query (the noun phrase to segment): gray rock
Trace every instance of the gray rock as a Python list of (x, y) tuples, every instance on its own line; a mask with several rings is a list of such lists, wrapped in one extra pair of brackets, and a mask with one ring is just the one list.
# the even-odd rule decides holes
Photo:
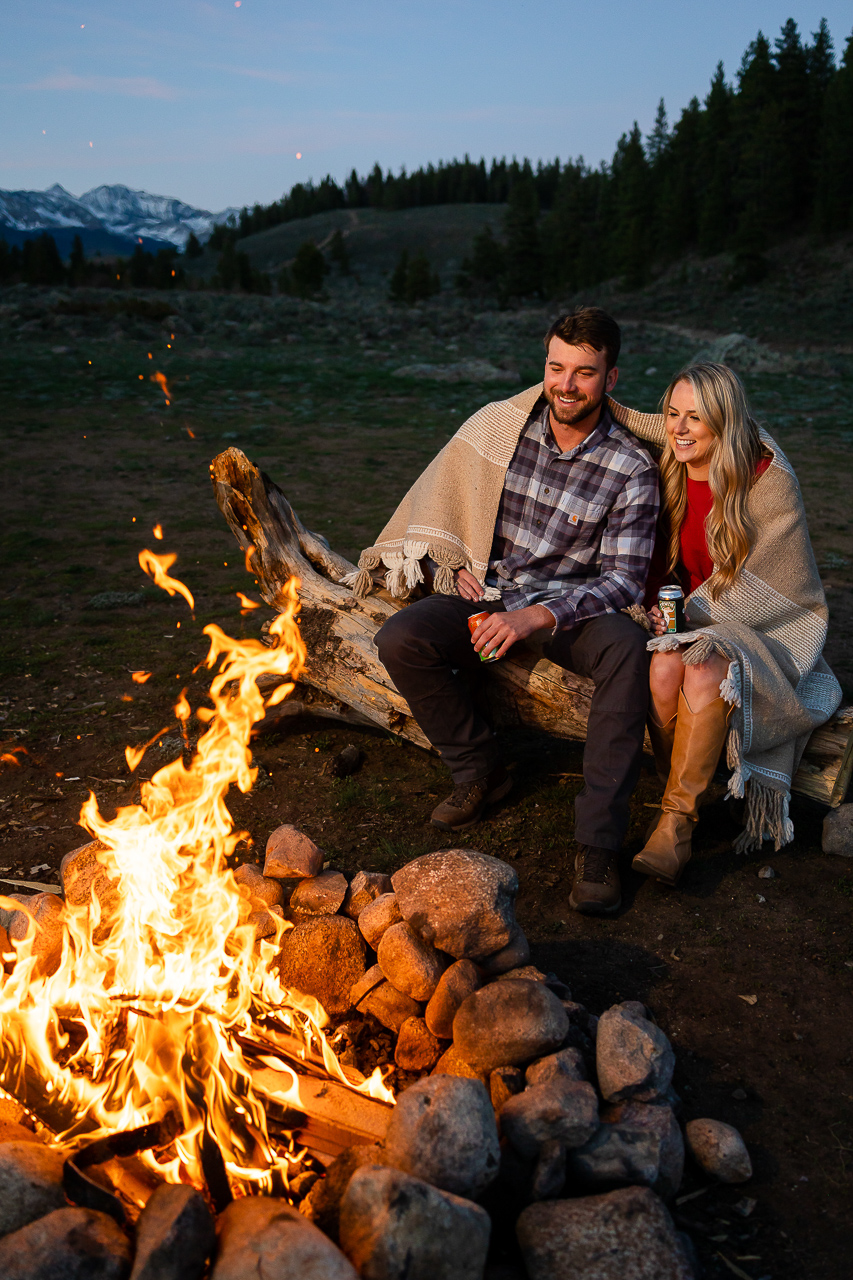
[(340, 778), (351, 776), (359, 769), (364, 759), (364, 753), (352, 743), (343, 748), (333, 759), (330, 772), (333, 777)]
[(377, 951), (377, 960), (387, 978), (397, 990), (415, 1000), (428, 1001), (434, 994), (441, 976), (449, 964), (448, 958), (431, 945), (422, 940), (409, 924), (401, 921), (387, 929), (380, 940)]
[(670, 1085), (675, 1063), (674, 1053), (666, 1036), (656, 1025), (633, 1010), (616, 1006), (606, 1011), (599, 1019), (596, 1041), (596, 1066), (600, 1090), (606, 1100), (615, 1102), (634, 1098), (639, 1101), (651, 1101), (665, 1094)]
[(353, 1174), (366, 1165), (376, 1166), (384, 1163), (384, 1150), (376, 1144), (350, 1146), (340, 1153), (327, 1168), (324, 1176), (314, 1184), (301, 1210), (321, 1230), (336, 1244), (340, 1244), (339, 1234), (341, 1203)]
[[(17, 909), (0, 908), (0, 928), (2, 928), (8, 943), (8, 928), (13, 916), (17, 914)], [(2, 895), (14, 902), (24, 904), (28, 904), (31, 900), (32, 895), (17, 893), (11, 893)]]
[(130, 1271), (132, 1254), (130, 1243), (115, 1222), (107, 1215), (90, 1209), (63, 1207), (50, 1212), (0, 1240), (0, 1275), (5, 1280), (127, 1280)]
[(369, 946), (376, 950), (384, 933), (388, 928), (402, 920), (395, 893), (387, 893), (381, 895), (362, 909), (358, 917), (358, 925)]
[(665, 1199), (674, 1195), (680, 1187), (684, 1164), (684, 1143), (678, 1123), (669, 1107), (630, 1102), (608, 1109), (604, 1117), (606, 1121), (587, 1144), (569, 1153), (568, 1168), (572, 1177), (584, 1187), (592, 1189), (629, 1183), (637, 1183), (649, 1186)]
[(52, 974), (58, 967), (61, 955), (64, 931), (64, 903), (58, 895), (50, 893), (38, 893), (26, 899), (26, 910), (21, 909), (12, 913), (7, 926), (8, 936), (15, 950), (21, 955), (21, 943), (30, 938), (30, 954), (36, 958), (35, 973), (39, 975)]
[(506, 1102), (501, 1112), (501, 1131), (522, 1158), (535, 1159), (545, 1143), (554, 1140), (561, 1142), (567, 1148), (579, 1147), (586, 1143), (599, 1127), (598, 1101), (593, 1086), (585, 1081), (574, 1081), (558, 1077), (541, 1084), (533, 1085)]
[(366, 995), (387, 980), (380, 966), (376, 964), (369, 969), (359, 981), (355, 983), (350, 992), (351, 1006), (357, 1008)]
[(518, 886), (517, 874), (506, 863), (474, 850), (450, 849), (427, 854), (406, 865), (391, 877), (401, 915), (424, 940), (457, 959), (464, 958), (478, 960), (499, 951), (509, 943), (515, 930), (514, 901)]
[(434, 1035), (443, 1039), (452, 1039), (454, 1018), (464, 1000), (482, 985), (479, 969), (471, 961), (463, 959), (452, 963), (442, 975), (426, 1009), (425, 1017), (427, 1025)]
[(375, 987), (359, 1001), (357, 1007), (360, 1012), (369, 1014), (391, 1031), (397, 1034), (406, 1020), (411, 1017), (419, 1017), (423, 1012), (424, 1005), (398, 991), (385, 979), (381, 984)]
[(420, 363), (401, 367), (394, 371), (392, 376), (403, 378), (413, 378), (421, 382), (428, 380), (443, 382), (455, 382), (468, 381), (481, 383), (486, 382), (495, 382), (518, 383), (519, 375), (517, 371), (498, 367), (483, 359), (468, 359), (443, 365)]
[(462, 1058), (457, 1046), (452, 1044), (442, 1055), (433, 1070), (432, 1075), (448, 1075), (466, 1079), (478, 1080), (487, 1085), (490, 1077), (488, 1073), (474, 1067)]
[(846, 803), (829, 810), (823, 821), (822, 832), (822, 848), (825, 853), (848, 857), (853, 857), (853, 803)]
[(235, 882), (247, 890), (254, 905), (275, 906), (282, 906), (285, 900), (285, 894), (280, 881), (263, 875), (258, 864), (243, 863), (234, 872)]
[(441, 1042), (430, 1032), (424, 1019), (419, 1017), (409, 1017), (402, 1025), (399, 1031), (394, 1060), (396, 1065), (402, 1070), (409, 1072), (422, 1072), (430, 1070), (434, 1067), (442, 1055), (443, 1049)]
[(357, 920), (364, 908), (381, 896), (392, 892), (391, 877), (383, 873), (360, 870), (353, 878), (348, 888), (342, 911), (353, 919)]
[(530, 958), (530, 948), (528, 940), (520, 927), (516, 925), (514, 932), (507, 945), (491, 955), (483, 958), (478, 961), (479, 966), (486, 978), (499, 976), (528, 965)]
[(599, 1195), (570, 1200), (548, 1201), (528, 1206), (519, 1217), (516, 1230), (529, 1280), (693, 1280), (693, 1274), (666, 1208), (649, 1188), (630, 1187)]
[(491, 1184), (499, 1170), (499, 1150), (496, 1120), (485, 1086), (478, 1081), (441, 1074), (418, 1081), (399, 1095), (388, 1124), (385, 1142), (386, 1157), (388, 1165), (424, 1179), (440, 1189), (459, 1195), (476, 1198)]
[(520, 1064), (559, 1048), (563, 1043), (569, 1028), (569, 1020), (558, 998), (543, 983), (519, 980), (494, 983), (473, 993), (463, 1002), (454, 1019), (453, 1032), (454, 1041), (463, 1057), (474, 1066), (488, 1072), (499, 1066)]
[(328, 869), (317, 876), (301, 880), (291, 894), (290, 903), (292, 910), (303, 915), (335, 915), (342, 905), (348, 888), (345, 876), (339, 871)]
[[(550, 986), (544, 973), (533, 964), (526, 964), (502, 972), (494, 976), (495, 981), (506, 981), (519, 979), (543, 982)], [(485, 974), (484, 961), (478, 966)]]
[(357, 1274), (349, 1261), (321, 1231), (284, 1200), (265, 1196), (249, 1196), (232, 1202), (216, 1220), (219, 1245), (211, 1280), (321, 1280), (358, 1280)]
[(490, 1096), (495, 1114), (499, 1115), (508, 1099), (521, 1093), (524, 1088), (524, 1075), (518, 1067), (498, 1067), (489, 1074), (489, 1086)]
[(448, 1193), (396, 1169), (367, 1166), (354, 1173), (341, 1205), (340, 1234), (342, 1248), (365, 1280), (482, 1280), (490, 1236), (490, 1219), (485, 1210), (468, 1200)]
[(580, 1082), (588, 1078), (582, 1054), (577, 1048), (569, 1047), (539, 1059), (528, 1067), (525, 1073), (525, 1080), (528, 1085), (540, 1084), (555, 1078), (563, 1078)]
[(163, 1184), (156, 1188), (143, 1209), (136, 1226), (136, 1250), (130, 1280), (200, 1280), (215, 1245), (214, 1222), (201, 1193), (189, 1186), (172, 1184)]
[[(66, 901), (73, 906), (84, 906), (89, 904), (94, 896), (100, 902), (102, 914), (110, 913), (118, 903), (119, 878), (117, 874), (110, 875), (107, 868), (114, 865), (101, 842), (96, 840), (68, 852), (62, 859), (60, 865), (60, 879)], [(99, 854), (106, 859), (101, 862)]]
[(35, 1142), (24, 1140), (6, 1142), (0, 1146), (0, 1234), (15, 1232), (41, 1216), (67, 1204), (62, 1185), (63, 1155), (58, 1151)]
[(706, 1173), (722, 1182), (735, 1184), (747, 1181), (752, 1177), (753, 1170), (750, 1157), (743, 1139), (737, 1129), (723, 1122), (711, 1119), (694, 1119), (685, 1126), (686, 1142), (692, 1156)]
[(311, 839), (292, 825), (282, 825), (272, 832), (267, 843), (263, 875), (279, 879), (286, 879), (316, 877), (322, 870), (326, 854)]
[(772, 866), (766, 865), (759, 869), (757, 874), (758, 878), (769, 879), (777, 878), (777, 873)]
[(567, 1153), (565, 1145), (558, 1140), (553, 1139), (544, 1143), (539, 1152), (530, 1187), (530, 1198), (533, 1202), (558, 1198), (564, 1190), (566, 1179), (566, 1165)]
[(366, 946), (356, 924), (345, 917), (321, 915), (302, 920), (283, 937), (280, 962), (281, 981), (284, 985), (316, 998), (331, 1017), (342, 1015), (350, 1008), (350, 990), (366, 971)]
[[(608, 1123), (650, 1135), (656, 1144), (658, 1170), (656, 1178), (648, 1184), (664, 1199), (669, 1199), (679, 1191), (682, 1182), (685, 1157), (684, 1137), (671, 1104), (660, 1101), (651, 1104), (634, 1101), (630, 1101), (606, 1107), (601, 1118)], [(677, 1095), (670, 1088), (670, 1092), (678, 1103)]]

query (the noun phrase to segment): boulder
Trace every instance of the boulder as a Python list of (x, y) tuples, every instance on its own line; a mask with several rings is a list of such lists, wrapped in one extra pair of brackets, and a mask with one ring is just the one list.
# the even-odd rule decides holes
[(349, 1261), (323, 1233), (285, 1200), (267, 1196), (249, 1196), (232, 1202), (217, 1219), (218, 1251), (210, 1280), (247, 1280), (250, 1276), (269, 1280), (358, 1280), (357, 1274)]
[(447, 957), (430, 944), (423, 941), (410, 925), (402, 921), (387, 929), (383, 934), (377, 948), (377, 960), (387, 978), (397, 990), (415, 1000), (428, 1001), (434, 993), (441, 977), (450, 962)]
[(274, 905), (273, 906), (260, 908), (252, 911), (249, 915), (247, 923), (254, 928), (256, 939), (271, 937), (275, 934), (278, 927), (278, 923), (284, 919), (284, 912), (282, 906)]
[(569, 1020), (559, 1000), (543, 983), (525, 980), (494, 983), (473, 993), (461, 1005), (453, 1021), (453, 1039), (463, 1058), (474, 1066), (488, 1072), (499, 1066), (517, 1065), (551, 1052), (562, 1045), (569, 1028)]
[(422, 1016), (424, 1006), (394, 988), (386, 979), (381, 984), (374, 987), (360, 1000), (357, 1007), (360, 1012), (369, 1014), (396, 1035), (407, 1018)]
[(402, 1070), (409, 1072), (422, 1072), (430, 1070), (434, 1067), (442, 1055), (443, 1049), (439, 1040), (430, 1032), (424, 1019), (419, 1017), (409, 1017), (402, 1025), (399, 1032), (394, 1059), (396, 1065)]
[(363, 907), (358, 916), (358, 925), (369, 946), (376, 950), (385, 930), (402, 920), (395, 893), (385, 893)]
[(136, 1250), (130, 1280), (200, 1280), (215, 1246), (214, 1222), (201, 1193), (190, 1186), (169, 1183), (158, 1186), (145, 1205), (136, 1225)]
[(350, 1146), (340, 1153), (327, 1168), (324, 1176), (314, 1183), (301, 1208), (302, 1212), (335, 1243), (339, 1244), (339, 1224), (341, 1205), (345, 1192), (354, 1173), (365, 1165), (377, 1166), (384, 1163), (384, 1150), (376, 1144)]
[(492, 955), (508, 945), (515, 932), (514, 901), (519, 883), (515, 871), (504, 862), (474, 850), (450, 849), (427, 854), (409, 863), (391, 877), (402, 917), (424, 940), (457, 959), (466, 958), (476, 960)]
[(64, 931), (64, 905), (60, 896), (50, 893), (38, 893), (26, 899), (26, 907), (12, 913), (7, 928), (10, 943), (19, 955), (24, 954), (27, 948), (31, 948), (29, 953), (36, 958), (34, 972), (40, 976), (54, 973), (60, 964)]
[(7, 1280), (127, 1280), (131, 1266), (132, 1252), (130, 1242), (111, 1217), (98, 1211), (73, 1207), (63, 1207), (52, 1211), (0, 1240), (0, 1276)]
[(100, 903), (102, 917), (114, 910), (119, 901), (119, 877), (110, 853), (100, 841), (95, 840), (68, 852), (63, 857), (60, 864), (60, 880), (66, 902), (73, 907), (87, 906), (94, 897)]
[(670, 1107), (628, 1102), (608, 1111), (608, 1119), (585, 1145), (568, 1153), (568, 1170), (573, 1179), (587, 1189), (637, 1183), (649, 1186), (665, 1198), (672, 1196), (681, 1184), (684, 1162), (684, 1144), (680, 1129)]
[(829, 810), (824, 819), (822, 829), (822, 848), (825, 853), (848, 857), (853, 857), (853, 803), (845, 803)]
[(662, 1198), (669, 1199), (677, 1193), (682, 1183), (685, 1157), (685, 1144), (681, 1129), (672, 1106), (667, 1103), (659, 1102), (653, 1104), (631, 1101), (605, 1107), (601, 1119), (608, 1124), (617, 1125), (626, 1130), (647, 1134), (655, 1143), (657, 1170), (657, 1175), (649, 1184)]
[(283, 906), (285, 899), (285, 893), (280, 881), (263, 875), (261, 869), (257, 864), (243, 863), (234, 871), (234, 878), (237, 883), (248, 891), (250, 899), (254, 906)]
[(283, 937), (280, 961), (280, 977), (284, 985), (316, 998), (330, 1017), (341, 1016), (350, 1008), (350, 991), (354, 984), (365, 975), (366, 967), (366, 946), (356, 924), (345, 917), (321, 915), (302, 920)]
[(522, 1158), (536, 1159), (545, 1143), (555, 1139), (567, 1148), (580, 1147), (588, 1141), (599, 1127), (598, 1101), (593, 1086), (584, 1080), (579, 1082), (560, 1077), (531, 1086), (506, 1102), (501, 1111), (501, 1131)]
[(524, 1088), (524, 1075), (518, 1067), (498, 1067), (489, 1074), (489, 1087), (490, 1097), (495, 1113), (499, 1115), (505, 1104), (510, 1098), (522, 1092)]
[(630, 1007), (614, 1006), (599, 1018), (596, 1042), (596, 1066), (600, 1090), (605, 1100), (617, 1102), (633, 1098), (639, 1101), (652, 1101), (665, 1095), (670, 1085), (675, 1063), (674, 1053), (666, 1036), (656, 1025)]
[(445, 1192), (476, 1198), (491, 1184), (499, 1170), (499, 1150), (496, 1120), (485, 1086), (479, 1081), (446, 1075), (433, 1075), (414, 1084), (399, 1095), (388, 1124), (385, 1142), (386, 1160), (390, 1166), (424, 1179)]
[(737, 1129), (723, 1122), (711, 1119), (696, 1119), (687, 1123), (685, 1130), (687, 1146), (692, 1156), (706, 1173), (724, 1183), (741, 1183), (749, 1180), (753, 1173), (751, 1160), (743, 1139)]
[(451, 1044), (442, 1055), (432, 1071), (432, 1075), (448, 1075), (466, 1079), (475, 1079), (487, 1085), (489, 1078), (489, 1074), (475, 1068), (461, 1057), (457, 1047)]
[(437, 986), (427, 1006), (425, 1016), (427, 1025), (433, 1034), (442, 1039), (451, 1039), (453, 1032), (453, 1021), (457, 1012), (464, 1000), (482, 985), (479, 969), (471, 961), (463, 959), (456, 961), (447, 968), (441, 976)]
[(360, 870), (353, 878), (348, 888), (343, 905), (343, 912), (351, 918), (357, 920), (364, 908), (381, 896), (392, 892), (391, 877), (383, 873)]
[(529, 1280), (693, 1280), (693, 1273), (666, 1207), (649, 1188), (631, 1187), (604, 1194), (569, 1200), (547, 1201), (530, 1205), (519, 1216), (516, 1231)]
[(376, 963), (352, 986), (350, 993), (351, 1006), (357, 1008), (365, 997), (377, 987), (387, 980), (380, 966)]
[(565, 1188), (567, 1151), (565, 1145), (557, 1139), (552, 1139), (545, 1142), (540, 1149), (530, 1186), (529, 1197), (533, 1202), (558, 1198)]
[(540, 1084), (556, 1078), (563, 1078), (576, 1081), (586, 1080), (587, 1075), (583, 1057), (576, 1047), (569, 1047), (539, 1059), (528, 1066), (525, 1075), (525, 1080), (528, 1085)]
[(314, 877), (302, 879), (291, 894), (290, 903), (292, 910), (304, 915), (334, 915), (342, 905), (348, 888), (345, 876), (339, 871), (329, 869)]
[(484, 957), (478, 961), (479, 967), (486, 978), (496, 977), (528, 965), (530, 958), (530, 948), (528, 940), (520, 927), (516, 925), (508, 944), (491, 955)]
[(366, 1166), (353, 1174), (341, 1206), (340, 1231), (341, 1246), (364, 1280), (482, 1280), (490, 1237), (490, 1219), (485, 1210), (470, 1201), (444, 1191), (396, 1169)]
[(25, 1139), (3, 1143), (0, 1147), (0, 1234), (16, 1232), (34, 1220), (56, 1209), (62, 1208), (67, 1204), (62, 1184), (64, 1155), (56, 1149)]
[(311, 839), (292, 825), (282, 825), (272, 832), (267, 842), (265, 862), (263, 872), (264, 876), (279, 879), (299, 879), (318, 876), (322, 870), (326, 855)]

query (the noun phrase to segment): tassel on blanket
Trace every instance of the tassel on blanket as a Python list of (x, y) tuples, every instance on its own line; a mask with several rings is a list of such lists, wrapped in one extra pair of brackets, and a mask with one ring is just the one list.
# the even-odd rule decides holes
[(356, 596), (363, 597), (367, 596), (374, 585), (370, 571), (377, 568), (380, 563), (380, 557), (378, 553), (366, 550), (361, 553), (359, 560), (359, 567), (341, 578), (340, 583), (350, 589)]
[(621, 611), (645, 630), (648, 634), (652, 634), (652, 627), (645, 609), (640, 604), (633, 604), (621, 610)]
[(734, 851), (739, 854), (761, 849), (763, 839), (773, 839), (777, 851), (784, 845), (790, 843), (794, 837), (793, 824), (789, 816), (789, 794), (757, 782), (752, 778), (747, 793), (745, 829), (734, 843)]

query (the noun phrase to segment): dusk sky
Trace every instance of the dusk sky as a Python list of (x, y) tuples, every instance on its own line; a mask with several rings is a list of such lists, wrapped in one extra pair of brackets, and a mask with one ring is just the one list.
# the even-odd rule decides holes
[(760, 27), (772, 39), (792, 16), (806, 39), (826, 16), (839, 55), (853, 26), (850, 1), (742, 0), (711, 4), (677, 0), (612, 0), (597, 5), (569, 0), (431, 0), (421, 5), (375, 0), (328, 0), (322, 5), (275, 0), (91, 0), (82, 4), (36, 0), (5, 8), (0, 63), (3, 129), (0, 141), (0, 189), (41, 189), (57, 181), (76, 195), (101, 183), (118, 183), (180, 198), (207, 209), (272, 201), (299, 180), (366, 171), (376, 162), (395, 170), (464, 155), (609, 159), (619, 135), (637, 121), (647, 133), (663, 95), (671, 121), (694, 94), (703, 98), (718, 59), (732, 79), (743, 51)]

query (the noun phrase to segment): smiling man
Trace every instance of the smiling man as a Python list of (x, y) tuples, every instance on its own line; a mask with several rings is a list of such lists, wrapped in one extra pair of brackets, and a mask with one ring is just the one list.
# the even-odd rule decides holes
[[(449, 831), (468, 827), (511, 788), (492, 732), (474, 702), (465, 674), (478, 668), (483, 656), (503, 657), (515, 643), (535, 636), (549, 660), (594, 681), (584, 756), (584, 784), (575, 805), (576, 872), (569, 902), (574, 909), (592, 913), (616, 911), (621, 899), (618, 858), (628, 823), (628, 803), (639, 773), (648, 700), (646, 632), (622, 611), (641, 601), (651, 556), (658, 508), (657, 466), (633, 436), (613, 421), (606, 398), (617, 382), (620, 328), (605, 311), (582, 307), (556, 321), (545, 336), (546, 360), (543, 384), (507, 401), (487, 406), (466, 423), (415, 485), (376, 544), (359, 560), (363, 575), (383, 561), (389, 568), (385, 583), (394, 594), (405, 595), (420, 578), (422, 563), (432, 561), (434, 592), (388, 619), (376, 637), (381, 660), (423, 731), (451, 771), (454, 790), (432, 813), (432, 823)], [(482, 611), (490, 615), (469, 635), (468, 618)]]

